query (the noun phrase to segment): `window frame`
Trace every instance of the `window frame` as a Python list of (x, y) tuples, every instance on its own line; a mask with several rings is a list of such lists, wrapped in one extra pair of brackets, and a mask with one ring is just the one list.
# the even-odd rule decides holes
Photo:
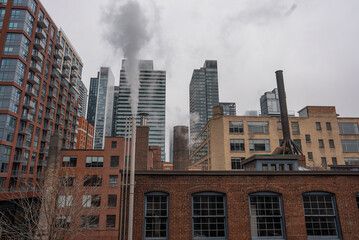
[[(228, 239), (228, 227), (227, 202), (226, 195), (225, 193), (215, 192), (199, 192), (191, 194), (191, 223), (192, 235), (192, 239), (197, 240), (211, 239), (226, 240)], [(224, 218), (224, 237), (195, 237), (194, 234), (195, 230), (194, 229), (194, 219), (197, 218), (205, 218), (205, 217), (209, 218), (213, 218), (213, 216), (199, 216), (195, 217), (194, 214), (194, 197), (198, 197), (196, 196), (209, 196), (207, 197), (214, 196), (219, 196), (223, 197), (223, 216), (219, 216), (215, 215), (217, 219), (218, 218)]]
[(243, 121), (229, 121), (229, 134), (243, 134), (244, 132), (244, 126)]
[(317, 122), (315, 123), (316, 125), (316, 130), (320, 131), (321, 130), (322, 130), (321, 126), (321, 122)]
[[(244, 139), (230, 139), (230, 152), (244, 152), (245, 150), (245, 143)], [(238, 145), (238, 151), (237, 148), (237, 143)]]
[[(62, 161), (62, 167), (65, 168), (76, 168), (77, 166), (77, 156), (63, 156)], [(64, 161), (65, 158), (69, 158), (69, 160)], [(75, 163), (74, 161), (73, 163), (73, 159), (76, 159)], [(65, 164), (66, 163), (68, 164)]]
[(306, 134), (305, 137), (306, 143), (311, 143), (311, 138), (310, 134)]
[[(274, 192), (255, 192), (248, 195), (249, 208), (250, 224), (251, 228), (250, 230), (251, 234), (251, 238), (252, 240), (263, 239), (286, 239), (286, 235), (285, 218), (283, 203), (282, 195), (278, 193)], [(273, 236), (262, 236), (264, 237), (258, 236), (253, 236), (252, 227), (252, 216), (251, 201), (251, 197), (258, 197), (256, 196), (271, 197), (278, 197), (279, 200), (280, 219), (281, 225), (282, 236), (277, 236), (279, 237)], [(272, 215), (275, 216), (279, 216), (279, 215)]]
[(331, 148), (335, 148), (334, 140), (332, 139), (330, 139), (328, 140), (329, 144), (330, 149)]
[(326, 122), (326, 129), (329, 131), (333, 130), (332, 129), (331, 122)]
[[(249, 151), (252, 152), (269, 152), (271, 151), (270, 144), (270, 139), (249, 139)], [(257, 144), (264, 144), (264, 150), (257, 150), (255, 146)], [(255, 143), (255, 141), (264, 141), (264, 143)], [(250, 147), (253, 145), (253, 148)], [(268, 147), (267, 145), (268, 143)]]
[[(269, 134), (269, 122), (267, 121), (249, 121), (247, 122), (248, 134)], [(264, 130), (262, 131), (256, 131), (260, 128)], [(262, 124), (259, 124), (260, 123)], [(254, 125), (251, 125), (252, 124)]]
[[(330, 239), (334, 239), (338, 240), (342, 239), (341, 228), (340, 224), (339, 219), (336, 201), (335, 194), (327, 192), (322, 192), (315, 191), (311, 192), (306, 192), (302, 194), (303, 211), (304, 213), (306, 227), (307, 239), (310, 240), (314, 240), (321, 239), (325, 240)], [(308, 235), (307, 222), (307, 217), (311, 217), (312, 216), (318, 216), (322, 218), (326, 217), (327, 216), (334, 216), (334, 223), (336, 227), (335, 228), (337, 232), (337, 236), (331, 236), (327, 235), (323, 236), (319, 235)], [(304, 198), (307, 196), (330, 196), (333, 208), (333, 214), (335, 215), (330, 215), (316, 214), (318, 215), (310, 214), (306, 215), (306, 210)]]
[[(169, 194), (165, 192), (149, 192), (144, 194), (144, 206), (143, 225), (143, 239), (146, 240), (148, 239), (155, 240), (159, 239), (164, 240), (169, 238), (169, 205), (170, 203)], [(147, 216), (147, 205), (148, 197), (150, 197), (153, 196), (166, 197), (167, 206), (166, 209), (167, 213), (166, 216)], [(148, 219), (152, 219), (154, 218), (166, 218), (166, 237), (146, 237), (146, 222), (147, 224)]]
[(318, 139), (318, 144), (319, 148), (325, 148), (324, 144), (324, 140), (322, 139)]

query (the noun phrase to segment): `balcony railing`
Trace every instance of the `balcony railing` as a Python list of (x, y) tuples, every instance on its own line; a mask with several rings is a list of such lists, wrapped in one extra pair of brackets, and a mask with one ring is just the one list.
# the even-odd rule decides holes
[(16, 145), (17, 148), (22, 148), (27, 149), (28, 147), (25, 142), (20, 142), (22, 141), (16, 143)]
[(64, 61), (63, 66), (63, 68), (68, 69), (70, 68), (70, 65), (68, 61)]
[(25, 171), (17, 170), (12, 170), (11, 173), (11, 177), (19, 177), (25, 174), (26, 172)]
[(64, 54), (64, 59), (69, 60), (71, 60), (71, 54), (70, 56), (69, 52), (68, 52)]
[(45, 113), (45, 119), (52, 120), (54, 119), (53, 113), (51, 114), (47, 113), (46, 115)]
[(56, 108), (56, 104), (53, 102), (47, 102), (47, 106), (46, 104), (47, 108), (51, 109), (55, 109)]
[(52, 69), (51, 76), (56, 78), (61, 79), (61, 76), (58, 70), (54, 69)]
[(33, 121), (34, 119), (32, 115), (30, 114), (22, 114), (21, 116), (21, 120), (26, 121)]
[(40, 65), (33, 61), (31, 61), (30, 64), (30, 68), (33, 72), (40, 73), (42, 72), (42, 67)]
[(77, 70), (78, 68), (78, 64), (74, 63), (72, 63), (72, 69), (73, 69)]
[(41, 141), (44, 142), (50, 142), (50, 138), (51, 136), (50, 135), (46, 136), (47, 135), (42, 135)]
[(38, 22), (37, 23), (40, 27), (44, 28), (48, 28), (48, 23), (49, 25), (48, 21), (49, 20), (47, 20), (42, 16), (38, 18)]
[(56, 48), (61, 49), (65, 48), (64, 47), (64, 43), (59, 41), (58, 39), (55, 44)]
[(46, 43), (42, 40), (41, 40), (38, 38), (36, 38), (34, 42), (34, 46), (38, 49), (40, 50), (44, 50), (46, 46)]
[(32, 57), (37, 61), (41, 61), (43, 60), (43, 56), (37, 49), (33, 49), (32, 53)]
[(52, 126), (49, 124), (45, 124), (43, 129), (47, 131), (52, 131)]
[(24, 135), (30, 135), (31, 133), (29, 129), (23, 126), (20, 126), (19, 131), (18, 133)]
[(21, 163), (26, 163), (27, 162), (25, 157), (24, 156), (16, 155), (14, 157), (14, 162)]
[(77, 78), (72, 77), (70, 80), (70, 84), (73, 86), (76, 86), (77, 80)]
[(53, 88), (58, 88), (59, 83), (58, 82), (54, 80), (50, 80), (50, 86)]
[(39, 85), (41, 82), (41, 81), (40, 77), (36, 76), (34, 73), (30, 72), (29, 71), (28, 78), (28, 82), (32, 83), (33, 85), (35, 84)]
[(29, 109), (34, 109), (36, 106), (35, 102), (34, 102), (30, 100), (25, 100), (23, 103), (23, 107)]
[(48, 97), (53, 98), (57, 98), (57, 92), (51, 91), (53, 92), (50, 92), (48, 93)]

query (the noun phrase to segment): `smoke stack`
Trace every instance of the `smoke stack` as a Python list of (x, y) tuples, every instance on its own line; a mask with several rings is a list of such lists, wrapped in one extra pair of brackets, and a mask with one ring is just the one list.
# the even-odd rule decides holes
[(188, 143), (189, 139), (188, 134), (188, 127), (186, 126), (175, 126), (173, 130), (173, 170), (188, 170), (189, 164), (190, 166), (189, 155), (189, 150)]
[(283, 71), (281, 70), (275, 71), (276, 75), (277, 84), (279, 99), (281, 116), (282, 127), (283, 135), (283, 140), (285, 141), (290, 140), (290, 133), (289, 124), (287, 107), (285, 90), (284, 86), (283, 75)]
[(280, 147), (278, 147), (274, 150), (272, 154), (299, 154), (303, 155), (301, 151), (297, 145), (291, 140), (290, 132), (288, 115), (285, 91), (283, 77), (283, 70), (279, 70), (275, 72), (276, 74), (277, 85), (279, 98), (281, 117), (283, 136), (283, 141)]
[(138, 114), (140, 115), (140, 126), (146, 126), (147, 124), (147, 116), (150, 114), (146, 113), (142, 113)]

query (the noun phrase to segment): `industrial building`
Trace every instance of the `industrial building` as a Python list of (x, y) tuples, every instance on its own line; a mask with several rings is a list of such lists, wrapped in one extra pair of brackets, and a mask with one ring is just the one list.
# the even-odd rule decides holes
[[(220, 107), (215, 107), (215, 117), (210, 120), (197, 137), (195, 143), (196, 150), (191, 155), (191, 167), (197, 167), (212, 170), (228, 170), (241, 168), (240, 163), (245, 159), (255, 154), (271, 154), (279, 144), (283, 138), (281, 120), (280, 116), (223, 116)], [(290, 129), (291, 136), (296, 144), (301, 150), (306, 158), (306, 166), (316, 168), (326, 168), (331, 164), (337, 165), (354, 164), (359, 164), (359, 118), (353, 118), (339, 117), (334, 106), (308, 106), (299, 111), (299, 117), (289, 117)]]

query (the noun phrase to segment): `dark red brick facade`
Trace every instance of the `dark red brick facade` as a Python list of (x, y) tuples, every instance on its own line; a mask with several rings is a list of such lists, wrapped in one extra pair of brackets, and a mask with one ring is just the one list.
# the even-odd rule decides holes
[(342, 239), (354, 240), (359, 238), (359, 213), (356, 201), (355, 194), (359, 192), (359, 173), (341, 172), (303, 172), (281, 173), (237, 172), (170, 172), (166, 171), (158, 172), (136, 172), (134, 227), (134, 239), (143, 239), (144, 194), (153, 191), (165, 192), (169, 194), (169, 239), (192, 239), (191, 226), (191, 194), (206, 191), (212, 191), (226, 194), (228, 230), (228, 239), (241, 239), (246, 240), (251, 239), (251, 232), (249, 208), (249, 194), (262, 191), (279, 193), (282, 197), (286, 235), (286, 239), (301, 240), (307, 239), (305, 220), (303, 207), (302, 194), (307, 192), (316, 191), (328, 192), (335, 195), (342, 234)]

